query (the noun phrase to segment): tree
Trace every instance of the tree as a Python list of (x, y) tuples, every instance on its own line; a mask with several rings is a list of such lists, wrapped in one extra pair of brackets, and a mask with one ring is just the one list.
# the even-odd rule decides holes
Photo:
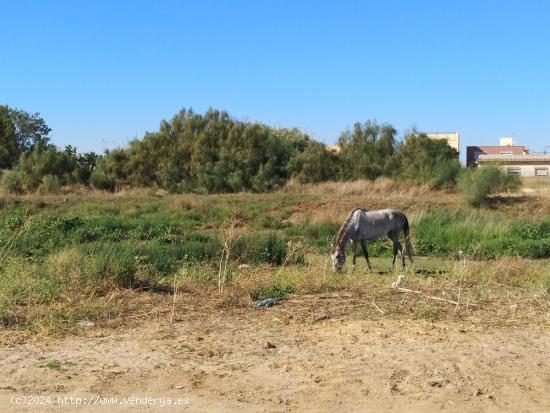
[[(134, 186), (158, 186), (172, 192), (185, 191), (195, 191), (203, 193), (224, 192), (234, 192), (243, 190), (264, 191), (276, 189), (285, 183), (290, 174), (286, 166), (292, 157), (302, 152), (309, 142), (309, 137), (296, 129), (276, 129), (257, 123), (243, 122), (231, 118), (227, 112), (210, 109), (203, 115), (183, 109), (169, 121), (162, 121), (158, 131), (146, 133), (143, 139), (137, 139), (131, 142), (128, 147), (107, 153), (99, 163), (92, 177), (93, 185), (112, 190), (116, 187), (115, 181), (125, 181)], [(116, 173), (113, 168), (117, 165), (121, 166)]]
[(338, 170), (339, 158), (334, 154), (329, 152), (322, 143), (314, 141), (310, 141), (304, 151), (291, 159), (288, 164), (288, 169), (291, 175), (296, 177), (302, 183), (314, 183), (336, 179)]
[(48, 134), (52, 131), (38, 113), (30, 114), (22, 110), (10, 109), (11, 115), (15, 126), (18, 143), (23, 149), (31, 149), (37, 147), (44, 149), (48, 147), (50, 139)]
[(296, 128), (278, 128), (273, 130), (274, 137), (280, 138), (287, 145), (292, 153), (292, 155), (303, 152), (307, 147), (311, 140), (309, 136), (305, 133)]
[(20, 192), (24, 191), (29, 192), (34, 191), (48, 182), (51, 188), (74, 183), (82, 183), (87, 184), (87, 175), (82, 169), (89, 168), (88, 162), (94, 162), (90, 159), (93, 155), (77, 155), (75, 147), (67, 146), (65, 150), (61, 151), (53, 146), (45, 148), (36, 145), (32, 149), (22, 154), (16, 166), (11, 172), (8, 179), (4, 184), (7, 189), (12, 192)]
[(0, 168), (10, 168), (18, 157), (18, 150), (17, 137), (15, 131), (15, 126), (8, 107), (6, 106), (0, 106)]
[(406, 133), (404, 144), (399, 147), (399, 150), (395, 152), (392, 162), (392, 166), (400, 165), (400, 167), (394, 169), (393, 177), (406, 179), (419, 184), (427, 184), (437, 187), (451, 186), (455, 184), (460, 169), (460, 165), (458, 159), (458, 152), (453, 148), (449, 146), (445, 140), (438, 140), (430, 139), (427, 135), (413, 131)]
[(97, 160), (97, 166), (91, 175), (90, 182), (96, 188), (113, 191), (120, 186), (128, 183), (128, 175), (127, 171), (128, 159), (128, 154), (126, 150), (122, 149), (115, 149), (111, 151), (106, 151), (105, 155)]
[(22, 110), (13, 109), (5, 105), (0, 105), (0, 168), (9, 168), (13, 167), (23, 153), (31, 150), (36, 147), (46, 149), (49, 145), (49, 134), (51, 130), (38, 113), (30, 114)]
[(347, 130), (342, 133), (339, 139), (339, 144), (341, 148), (340, 154), (342, 169), (342, 179), (374, 179), (385, 173), (385, 169), (386, 163), (394, 151), (396, 130), (390, 124), (384, 124), (380, 125), (375, 122), (370, 120), (363, 123), (355, 123), (352, 130)]

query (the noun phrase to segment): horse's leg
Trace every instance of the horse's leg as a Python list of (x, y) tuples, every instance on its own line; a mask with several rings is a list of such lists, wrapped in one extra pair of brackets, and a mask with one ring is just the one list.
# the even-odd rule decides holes
[(355, 268), (356, 264), (356, 243), (354, 240), (350, 240), (352, 252), (352, 272)]
[(364, 256), (366, 260), (369, 271), (372, 271), (372, 268), (369, 259), (368, 254), (367, 245), (365, 240), (361, 240), (361, 245), (363, 252)]
[(403, 272), (405, 268), (405, 262), (403, 249), (402, 244), (398, 241), (397, 240), (397, 245), (400, 256), (401, 264), (401, 272)]
[(392, 267), (392, 271), (396, 272), (395, 271), (395, 262), (398, 251), (398, 246), (396, 242), (392, 238), (393, 248), (393, 252)]
[(390, 240), (392, 241), (393, 249), (392, 267), (392, 271), (395, 272), (395, 262), (398, 251), (398, 237), (396, 237), (394, 232), (390, 231), (387, 235)]

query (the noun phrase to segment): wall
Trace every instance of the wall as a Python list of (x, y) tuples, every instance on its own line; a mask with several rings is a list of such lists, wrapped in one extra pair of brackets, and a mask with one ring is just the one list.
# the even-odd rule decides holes
[[(527, 177), (535, 177), (535, 176), (543, 178), (547, 178), (550, 174), (550, 164), (526, 164), (513, 163), (509, 164), (504, 164), (498, 165), (502, 168), (510, 173), (510, 168), (518, 171), (520, 176)], [(547, 176), (534, 175), (537, 169), (546, 170)], [(482, 167), (486, 165), (482, 164), (478, 166)]]
[(432, 139), (442, 139), (447, 140), (448, 145), (455, 149), (459, 152), (459, 133), (457, 132), (442, 132), (440, 133), (426, 133), (427, 136)]

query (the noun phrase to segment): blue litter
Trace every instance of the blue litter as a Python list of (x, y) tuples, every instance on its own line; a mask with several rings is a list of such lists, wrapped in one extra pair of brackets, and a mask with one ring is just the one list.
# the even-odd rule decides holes
[(266, 299), (257, 301), (255, 305), (257, 308), (264, 307), (270, 307), (274, 305), (275, 304), (275, 300), (272, 298), (268, 298)]

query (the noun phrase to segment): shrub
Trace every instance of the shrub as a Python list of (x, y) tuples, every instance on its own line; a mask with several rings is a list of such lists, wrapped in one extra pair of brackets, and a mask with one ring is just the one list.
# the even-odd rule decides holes
[(436, 188), (451, 187), (455, 185), (460, 168), (457, 151), (448, 145), (446, 141), (430, 139), (427, 135), (413, 131), (407, 133), (403, 144), (398, 149), (391, 160), (391, 166), (389, 169), (394, 178), (403, 179), (419, 184), (428, 184)]
[(285, 223), (284, 223), (279, 219), (268, 214), (261, 214), (254, 220), (253, 225), (255, 228), (272, 229), (281, 229), (285, 227)]
[(56, 176), (49, 174), (42, 177), (42, 186), (45, 193), (55, 193), (60, 189), (61, 185), (60, 179)]
[(213, 257), (217, 250), (209, 249), (207, 245), (195, 243), (178, 245), (174, 244), (165, 245), (154, 242), (142, 243), (128, 241), (124, 242), (104, 242), (87, 244), (79, 248), (82, 258), (81, 265), (87, 282), (109, 280), (122, 287), (154, 287), (164, 278), (172, 274), (181, 267), (183, 261), (197, 261)]
[(510, 175), (506, 173), (500, 168), (492, 165), (471, 169), (463, 170), (459, 177), (458, 184), (459, 190), (463, 195), (468, 204), (474, 207), (479, 207), (487, 203), (489, 195), (499, 192), (518, 189), (521, 184), (519, 177), (514, 175)]
[(5, 171), (2, 177), (2, 186), (5, 191), (9, 193), (19, 193), (23, 192), (23, 188), (19, 174), (15, 171)]
[(327, 151), (324, 144), (314, 141), (310, 141), (304, 151), (292, 158), (287, 165), (287, 169), (302, 183), (314, 183), (336, 179), (339, 163), (339, 158), (334, 154)]
[(257, 264), (263, 263), (267, 263), (275, 265), (280, 265), (283, 263), (287, 253), (287, 245), (285, 241), (272, 232), (271, 233), (256, 235), (246, 235), (238, 239), (234, 245), (232, 255), (239, 260), (250, 262)]
[(517, 236), (523, 239), (527, 239), (536, 240), (546, 238), (550, 238), (550, 220), (545, 220), (538, 223), (525, 220), (517, 222), (512, 225), (512, 233)]
[(549, 239), (535, 240), (527, 240), (519, 242), (516, 246), (515, 251), (518, 255), (523, 257), (538, 258), (545, 258), (550, 256), (550, 237)]
[(267, 287), (260, 287), (253, 290), (250, 294), (252, 300), (263, 300), (269, 298), (279, 301), (284, 299), (290, 294), (295, 291), (292, 285), (288, 283), (280, 281), (278, 281)]

